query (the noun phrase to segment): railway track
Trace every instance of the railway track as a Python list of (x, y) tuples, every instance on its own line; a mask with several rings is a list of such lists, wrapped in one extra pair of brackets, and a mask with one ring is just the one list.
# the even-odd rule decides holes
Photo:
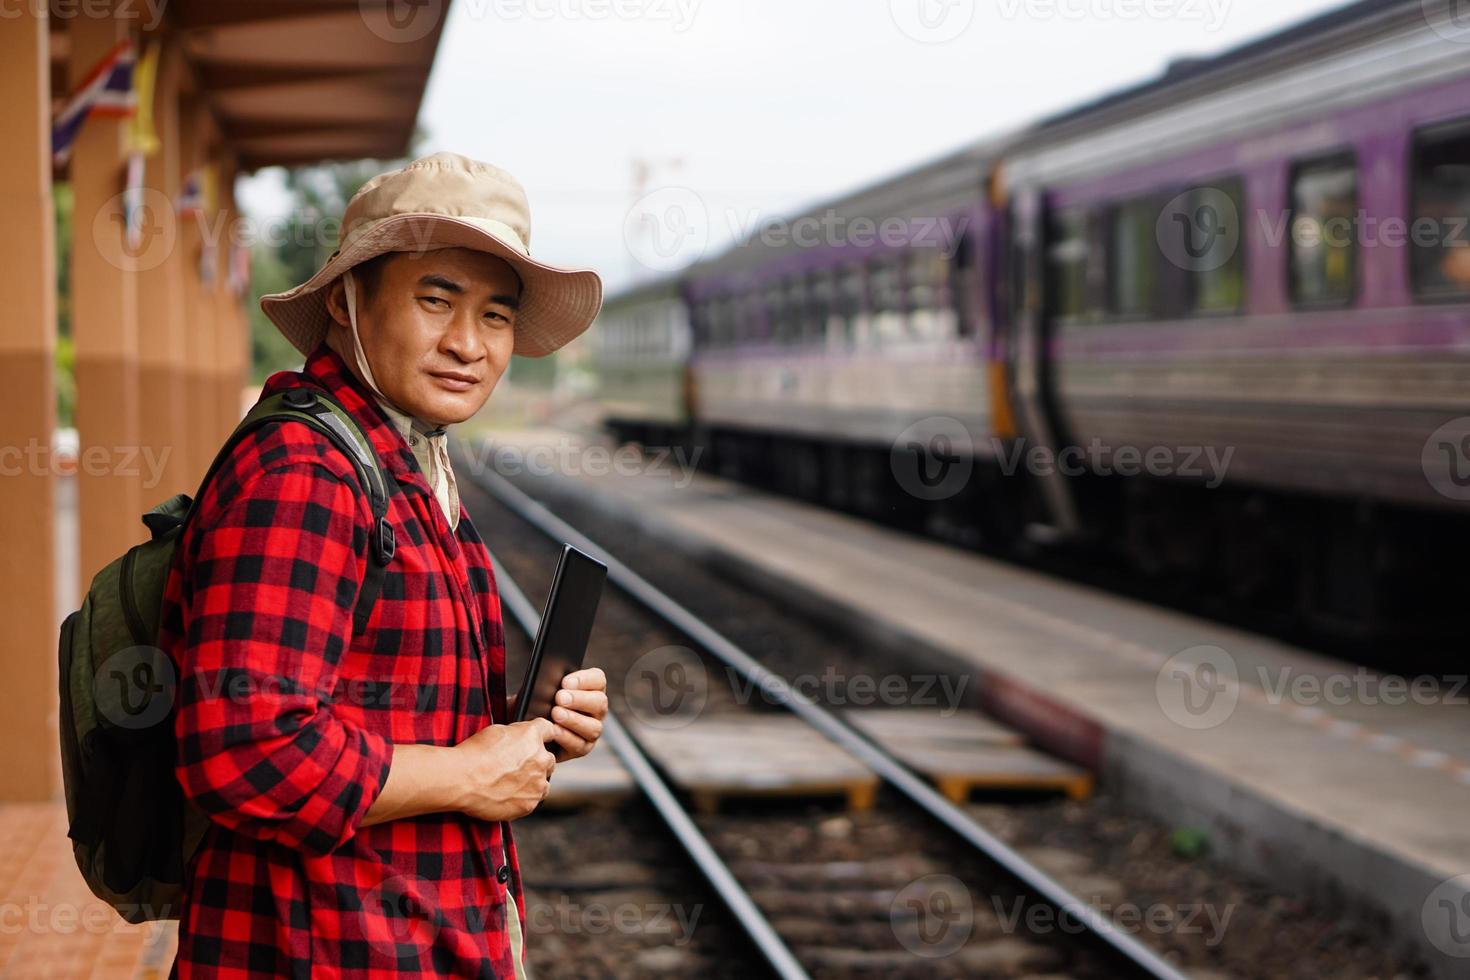
[[(746, 946), (778, 976), (1037, 976), (1182, 978), (1186, 975), (991, 832), (909, 770), (885, 747), (806, 694), (531, 498), (496, 474), (476, 473), (478, 487), (546, 538), (544, 565), (559, 541), (567, 541), (607, 562), (613, 586), (603, 604), (641, 606), (641, 611), (617, 609), (618, 627), (636, 634), (613, 647), (647, 649), (650, 618), (654, 632), (683, 639), (710, 660), (855, 757), (893, 791), (882, 795), (875, 810), (857, 822), (840, 815), (819, 819), (781, 807), (740, 807), (739, 812), (699, 817), (691, 815), (629, 727), (612, 718), (605, 736), (640, 790), (746, 937)], [(494, 557), (504, 609), (527, 636), (534, 635), (538, 613), (508, 573), (503, 551)], [(731, 715), (758, 710), (718, 693), (704, 711)], [(613, 691), (615, 714), (646, 692)], [(619, 672), (603, 662), (616, 689)]]

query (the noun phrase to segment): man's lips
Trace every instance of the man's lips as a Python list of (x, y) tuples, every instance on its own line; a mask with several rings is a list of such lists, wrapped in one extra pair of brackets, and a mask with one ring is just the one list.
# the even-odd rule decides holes
[(435, 378), (446, 387), (456, 390), (465, 390), (478, 384), (480, 380), (472, 375), (455, 372), (430, 372), (431, 376)]

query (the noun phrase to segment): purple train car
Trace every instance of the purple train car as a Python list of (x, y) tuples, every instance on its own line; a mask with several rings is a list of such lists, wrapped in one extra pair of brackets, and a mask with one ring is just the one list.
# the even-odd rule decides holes
[(993, 144), (969, 149), (756, 234), (754, 242), (698, 267), (684, 285), (695, 337), (690, 386), (700, 432), (719, 469), (838, 506), (876, 511), (893, 501), (890, 450), (897, 441), (948, 438), (960, 453), (984, 452), (989, 445), (978, 437), (992, 431), (994, 406), (990, 399), (991, 277), (999, 226), (985, 200), (984, 182), (997, 155)]
[[(1436, 0), (1365, 0), (1216, 58), (1178, 63), (1161, 79), (953, 155), (790, 220), (684, 272), (663, 296), (686, 307), (692, 340), (678, 388), (683, 417), (653, 426), (625, 399), (609, 422), (627, 437), (696, 440), (720, 471), (831, 504), (1002, 546), (1079, 545), (1107, 551), (1167, 580), (1277, 603), (1309, 623), (1349, 630), (1446, 618), (1460, 590), (1470, 523), (1470, 26)], [(823, 233), (792, 240), (801, 222)]]
[(1043, 474), (1050, 525), (1063, 537), (1099, 535), (1125, 549), (1135, 564), (1167, 574), (1214, 574), (1221, 588), (1293, 596), (1314, 620), (1343, 624), (1444, 616), (1434, 590), (1463, 579), (1452, 541), (1464, 544), (1470, 470), (1470, 29), (1433, 4), (1372, 2), (1355, 5), (1215, 60), (1184, 65), (1158, 82), (1105, 100), (1039, 126), (1004, 162), (1021, 296), (1006, 327), (1014, 340), (1010, 364), (1019, 434), (1035, 446), (1085, 457), (1088, 476), (1075, 480), (1058, 467)]

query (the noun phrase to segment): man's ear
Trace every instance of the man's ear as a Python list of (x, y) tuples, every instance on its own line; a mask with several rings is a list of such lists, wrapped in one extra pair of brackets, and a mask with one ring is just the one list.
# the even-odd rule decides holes
[(344, 327), (350, 328), (350, 316), (346, 306), (345, 289), (345, 284), (342, 277), (338, 277), (328, 285), (325, 299), (328, 312), (335, 322)]

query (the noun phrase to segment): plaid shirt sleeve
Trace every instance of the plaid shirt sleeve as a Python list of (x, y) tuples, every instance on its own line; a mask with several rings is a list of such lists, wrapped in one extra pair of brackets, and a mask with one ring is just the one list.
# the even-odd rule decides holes
[(187, 628), (179, 659), (176, 774), (187, 796), (214, 820), (232, 830), (316, 855), (329, 854), (351, 838), (387, 779), (393, 746), (386, 739), (334, 715), (331, 699), (337, 665), (351, 637), (353, 608), (367, 559), (370, 516), (356, 480), (333, 471), (323, 460), (296, 458), (272, 463), (247, 474), (227, 502), (196, 515), (202, 528), (193, 542), (183, 601)]

